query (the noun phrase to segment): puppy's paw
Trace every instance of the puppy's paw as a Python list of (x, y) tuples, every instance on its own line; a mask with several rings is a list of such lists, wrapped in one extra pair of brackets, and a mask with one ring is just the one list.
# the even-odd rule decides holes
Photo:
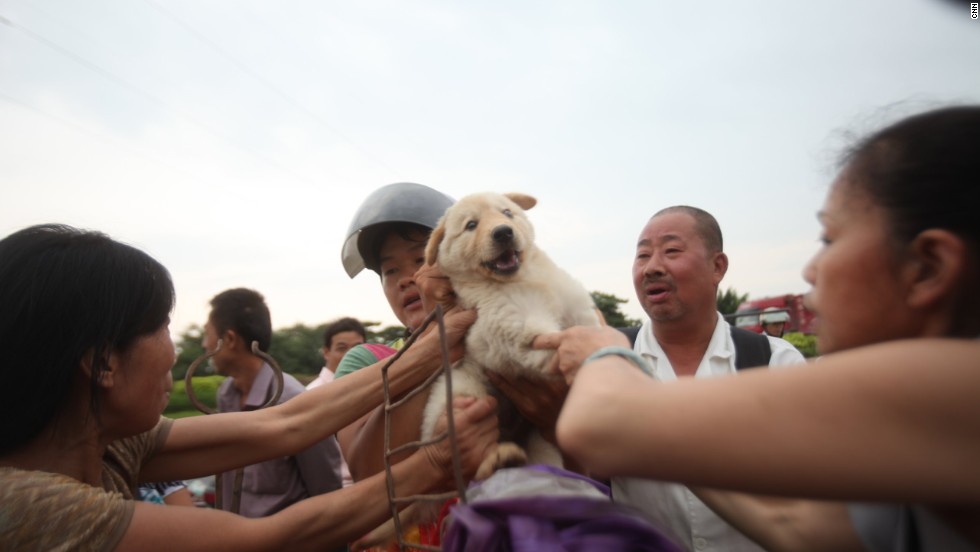
[(518, 467), (526, 465), (528, 460), (526, 452), (520, 447), (514, 443), (510, 442), (505, 442), (499, 444), (491, 453), (486, 456), (476, 472), (475, 480), (483, 480), (488, 478), (499, 469), (514, 467)]

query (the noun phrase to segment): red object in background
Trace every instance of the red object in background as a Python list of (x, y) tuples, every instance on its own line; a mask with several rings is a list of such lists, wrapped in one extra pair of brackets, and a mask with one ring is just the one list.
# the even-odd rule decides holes
[(733, 314), (725, 315), (728, 321), (737, 327), (761, 333), (760, 315), (766, 308), (772, 308), (788, 313), (790, 318), (785, 327), (785, 333), (798, 332), (806, 334), (814, 334), (816, 329), (815, 325), (814, 314), (804, 306), (802, 294), (769, 297), (751, 300), (743, 302)]

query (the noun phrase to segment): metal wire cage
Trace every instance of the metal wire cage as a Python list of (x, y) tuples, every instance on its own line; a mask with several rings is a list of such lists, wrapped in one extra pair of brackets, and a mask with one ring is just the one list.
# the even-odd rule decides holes
[[(382, 370), (384, 394), (384, 464), (386, 476), (389, 505), (392, 513), (399, 549), (403, 551), (408, 547), (414, 550), (425, 550), (438, 551), (442, 548), (421, 544), (404, 542), (402, 523), (399, 514), (399, 506), (420, 501), (441, 503), (453, 498), (458, 498), (461, 502), (466, 503), (465, 482), (463, 476), (453, 416), (451, 366), (445, 331), (443, 307), (437, 305), (399, 351), (389, 359)], [(407, 450), (416, 450), (422, 447), (439, 442), (448, 438), (450, 442), (456, 490), (444, 493), (396, 497), (394, 493), (394, 482), (391, 459), (395, 455)], [(427, 391), (431, 385), (440, 375), (444, 375), (446, 398), (447, 430), (427, 440), (410, 442), (393, 449), (391, 447), (391, 416), (396, 409), (420, 393)], [(425, 330), (434, 319), (437, 323), (443, 364), (442, 369), (435, 372), (423, 383), (397, 400), (392, 399), (389, 387), (388, 370)]]

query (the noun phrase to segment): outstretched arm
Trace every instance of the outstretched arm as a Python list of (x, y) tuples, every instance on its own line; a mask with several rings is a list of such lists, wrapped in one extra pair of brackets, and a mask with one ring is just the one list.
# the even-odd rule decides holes
[(586, 355), (574, 341), (614, 342), (616, 335), (581, 334), (582, 327), (539, 338), (538, 347), (558, 348), (563, 372), (575, 378), (558, 423), (558, 439), (565, 449), (593, 471), (605, 475), (631, 475), (765, 494), (846, 500), (885, 500), (965, 503), (980, 501), (980, 479), (971, 476), (980, 461), (980, 409), (975, 408), (975, 390), (980, 388), (980, 343), (962, 340), (915, 340), (888, 343), (825, 356), (817, 363), (794, 370), (748, 372), (737, 377), (658, 383), (646, 377), (633, 364), (613, 355), (580, 366)]
[[(146, 504), (137, 504), (132, 520), (117, 550), (124, 552), (165, 550), (204, 551), (223, 549), (246, 551), (281, 550), (320, 550), (338, 547), (361, 536), (381, 523), (390, 516), (384, 474), (377, 474), (367, 480), (337, 491), (304, 500), (268, 517), (251, 519), (216, 510), (188, 508), (162, 508)], [(467, 477), (471, 476), (498, 437), (493, 399), (465, 399), (454, 402), (456, 426), (461, 462)], [(417, 451), (404, 461), (394, 466), (395, 495), (400, 497), (449, 489), (453, 486), (450, 446), (446, 440)], [(440, 423), (445, 427), (445, 417)]]
[[(381, 369), (383, 361), (325, 385), (303, 393), (280, 405), (256, 411), (217, 414), (176, 420), (161, 451), (145, 464), (141, 473), (142, 480), (163, 480), (182, 479), (226, 471), (233, 468), (296, 453), (331, 435), (359, 418), (383, 401)], [(392, 393), (399, 394), (418, 385), (442, 365), (438, 332), (432, 332), (422, 337), (389, 368), (389, 383)], [(459, 358), (462, 352), (462, 337), (477, 315), (472, 311), (458, 311), (446, 315), (445, 324), (451, 358)]]

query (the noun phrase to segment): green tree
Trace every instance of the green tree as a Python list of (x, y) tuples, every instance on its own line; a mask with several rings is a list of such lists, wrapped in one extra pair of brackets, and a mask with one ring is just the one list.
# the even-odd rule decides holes
[(718, 311), (725, 315), (734, 313), (740, 304), (744, 302), (748, 299), (748, 294), (740, 294), (733, 288), (729, 287), (724, 293), (718, 290), (717, 294), (716, 303)]
[[(323, 363), (321, 354), (322, 334), (326, 324), (313, 327), (297, 324), (291, 327), (274, 330), (269, 353), (285, 372), (296, 374), (314, 374), (318, 372)], [(175, 380), (183, 379), (191, 363), (197, 358), (206, 353), (202, 343), (204, 330), (200, 325), (192, 325), (179, 335), (176, 346), (177, 352), (177, 360), (172, 371)], [(208, 376), (209, 372), (203, 364), (196, 371), (195, 376)]]
[(397, 325), (388, 326), (375, 330), (373, 326), (380, 326), (380, 322), (364, 322), (367, 335), (367, 342), (372, 343), (378, 343), (385, 344), (393, 342), (400, 338), (405, 337), (406, 327)]
[(596, 291), (592, 291), (591, 295), (596, 306), (600, 311), (605, 319), (607, 324), (614, 327), (631, 327), (641, 325), (641, 320), (630, 318), (620, 311), (620, 305), (628, 302), (627, 299), (620, 298), (612, 294)]
[(272, 342), (268, 352), (278, 363), (284, 372), (295, 374), (317, 374), (323, 365), (323, 360), (321, 352), (322, 342), (322, 336), (325, 324), (314, 327), (307, 326), (303, 324), (297, 324), (290, 327), (278, 329), (273, 332)]

